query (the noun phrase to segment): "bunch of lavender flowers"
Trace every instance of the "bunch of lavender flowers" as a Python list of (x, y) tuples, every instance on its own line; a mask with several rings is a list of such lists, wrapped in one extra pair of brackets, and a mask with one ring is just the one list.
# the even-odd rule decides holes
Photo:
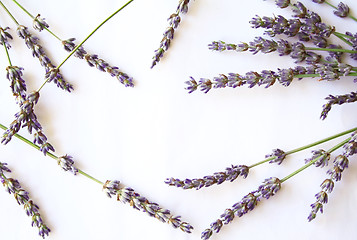
[(22, 188), (18, 180), (12, 178), (8, 178), (4, 173), (9, 173), (12, 171), (7, 167), (7, 163), (0, 162), (0, 180), (3, 185), (8, 193), (13, 195), (19, 205), (23, 205), (27, 216), (31, 217), (32, 221), (31, 226), (39, 228), (39, 235), (43, 238), (49, 235), (50, 231), (49, 227), (45, 224), (40, 214), (38, 205), (37, 205), (31, 200), (27, 191)]
[[(268, 199), (273, 196), (282, 188), (282, 184), (291, 178), (313, 165), (320, 167), (327, 165), (331, 153), (339, 149), (344, 149), (344, 153), (342, 155), (338, 155), (334, 161), (334, 168), (326, 172), (332, 177), (329, 179), (324, 181), (321, 185), (322, 191), (315, 195), (317, 201), (311, 205), (312, 209), (308, 219), (310, 221), (315, 218), (318, 211), (322, 211), (322, 204), (327, 203), (327, 192), (331, 192), (334, 185), (333, 180), (337, 181), (341, 180), (341, 173), (348, 165), (347, 157), (343, 155), (357, 152), (356, 147), (357, 146), (356, 139), (356, 133), (354, 130), (352, 137), (348, 138), (326, 151), (324, 150), (314, 150), (311, 158), (307, 159), (305, 165), (283, 178), (272, 177), (268, 178), (255, 190), (247, 194), (238, 202), (234, 204), (231, 208), (227, 208), (224, 213), (221, 214), (220, 218), (211, 223), (209, 228), (205, 229), (201, 234), (201, 239), (207, 240), (215, 233), (219, 233), (224, 225), (231, 223), (236, 217), (241, 217), (253, 210), (262, 199)], [(325, 140), (328, 141), (332, 139), (330, 138)], [(346, 131), (343, 135), (348, 133)]]
[[(328, 81), (335, 81), (347, 76), (357, 76), (357, 67), (347, 63), (350, 60), (355, 60), (357, 55), (357, 35), (349, 32), (343, 33), (338, 32), (335, 27), (324, 23), (318, 14), (309, 10), (300, 2), (293, 4), (287, 1), (275, 1), (278, 7), (283, 8), (290, 6), (294, 14), (292, 18), (288, 19), (280, 15), (271, 17), (263, 16), (264, 17), (256, 16), (250, 22), (253, 28), (262, 28), (266, 30), (264, 34), (272, 38), (280, 35), (284, 35), (290, 38), (295, 37), (299, 40), (292, 42), (282, 38), (276, 40), (261, 37), (257, 37), (252, 41), (248, 43), (244, 42), (238, 43), (227, 43), (223, 41), (214, 41), (208, 45), (209, 49), (215, 51), (234, 51), (238, 52), (249, 51), (255, 54), (260, 52), (264, 54), (276, 52), (281, 56), (289, 55), (295, 62), (297, 66), (284, 69), (279, 68), (276, 70), (264, 70), (260, 72), (252, 71), (243, 74), (237, 73), (219, 74), (221, 75), (211, 78), (201, 78), (198, 80), (192, 77), (186, 83), (186, 88), (190, 94), (198, 89), (207, 94), (211, 89), (224, 88), (236, 88), (240, 86), (246, 85), (250, 88), (263, 85), (267, 88), (272, 86), (276, 83), (280, 83), (284, 86), (290, 86), (294, 79), (317, 78)], [(321, 119), (325, 119), (332, 106), (355, 102), (357, 100), (355, 91), (347, 94), (335, 96), (331, 95), (326, 98), (328, 102), (323, 106), (323, 110), (321, 114)], [(336, 8), (335, 15), (342, 16), (348, 16), (354, 18), (350, 15), (346, 5), (341, 4)], [(332, 42), (331, 35), (337, 36), (341, 40), (349, 45), (351, 49), (343, 48), (337, 43)], [(306, 42), (312, 42), (316, 47), (308, 46)], [(342, 58), (347, 53), (351, 59)], [(328, 54), (323, 55), (324, 52)]]

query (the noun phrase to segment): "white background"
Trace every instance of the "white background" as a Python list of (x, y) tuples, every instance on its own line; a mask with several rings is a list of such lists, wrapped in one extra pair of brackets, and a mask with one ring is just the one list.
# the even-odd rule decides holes
[[(166, 20), (176, 9), (178, 0), (136, 0), (106, 24), (84, 45), (88, 52), (97, 54), (110, 63), (117, 66), (134, 78), (136, 87), (126, 88), (107, 74), (88, 67), (85, 62), (72, 57), (60, 68), (66, 79), (74, 84), (75, 90), (69, 94), (48, 83), (42, 90), (36, 113), (58, 155), (73, 155), (77, 167), (104, 182), (108, 179), (117, 179), (152, 201), (158, 203), (194, 226), (193, 234), (186, 234), (113, 199), (107, 198), (100, 185), (81, 175), (75, 176), (61, 170), (55, 161), (17, 139), (13, 139), (7, 146), (0, 145), (0, 162), (7, 162), (13, 171), (9, 176), (18, 179), (39, 206), (43, 217), (52, 231), (48, 239), (130, 239), (184, 240), (200, 239), (200, 233), (236, 202), (270, 176), (283, 178), (304, 164), (304, 159), (310, 157), (310, 150), (289, 156), (282, 165), (263, 165), (252, 169), (249, 177), (198, 191), (177, 189), (163, 184), (166, 177), (196, 178), (222, 171), (231, 165), (245, 164), (250, 165), (261, 160), (275, 148), (290, 150), (356, 126), (355, 103), (334, 107), (325, 121), (318, 119), (326, 96), (347, 93), (356, 89), (353, 78), (344, 78), (339, 81), (327, 82), (310, 79), (295, 81), (287, 88), (277, 84), (267, 90), (263, 87), (213, 90), (207, 94), (198, 91), (188, 95), (184, 83), (190, 76), (210, 78), (231, 72), (242, 73), (295, 66), (291, 57), (280, 57), (276, 54), (223, 53), (208, 51), (207, 44), (215, 40), (237, 43), (252, 40), (264, 31), (252, 29), (249, 22), (256, 14), (270, 16), (281, 14), (290, 18), (290, 9), (277, 9), (273, 1), (229, 1), (201, 0), (191, 1), (188, 14), (184, 15), (169, 51), (155, 69), (150, 69), (151, 59), (168, 24)], [(261, 202), (254, 211), (224, 227), (212, 239), (353, 239), (357, 237), (357, 213), (355, 205), (357, 200), (357, 169), (356, 158), (351, 158), (351, 164), (330, 196), (323, 215), (319, 214), (313, 222), (307, 222), (311, 204), (315, 201), (314, 195), (319, 191), (327, 169), (310, 168), (283, 184), (281, 191), (270, 200)], [(82, 40), (103, 20), (126, 2), (122, 0), (91, 1), (79, 0), (44, 1), (30, 0), (23, 4), (33, 14), (41, 13), (55, 33), (64, 39), (72, 37)], [(1, 239), (39, 239), (36, 228), (31, 228), (31, 221), (9, 193), (0, 190), (0, 223)], [(15, 32), (16, 27), (5, 12), (1, 10), (0, 23), (1, 27), (10, 26), (14, 40), (10, 52), (12, 63), (25, 68), (24, 74), (29, 90), (36, 90), (44, 81), (44, 71)], [(0, 80), (0, 122), (8, 127), (18, 110), (4, 74), (8, 63), (3, 50), (0, 59), (2, 72)], [(335, 25), (339, 32), (356, 29), (356, 23), (349, 19), (342, 20), (334, 16), (330, 7), (303, 1), (313, 10), (319, 12), (327, 23)], [(36, 34), (57, 66), (67, 55), (58, 41), (45, 31)], [(11, 0), (4, 2), (21, 24), (31, 27), (31, 19), (15, 6)], [(327, 149), (343, 139), (317, 147)], [(350, 8), (357, 9), (356, 1), (348, 0)], [(24, 128), (20, 134), (29, 136)], [(344, 45), (335, 38), (331, 40)]]

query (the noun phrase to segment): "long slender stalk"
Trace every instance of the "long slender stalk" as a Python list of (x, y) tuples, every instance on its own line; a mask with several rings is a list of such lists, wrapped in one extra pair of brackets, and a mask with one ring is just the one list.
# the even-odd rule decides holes
[(305, 50), (309, 50), (322, 51), (337, 52), (353, 53), (357, 53), (357, 51), (353, 50), (343, 49), (337, 49), (339, 48), (335, 49), (324, 48), (310, 47), (305, 47)]
[[(357, 131), (357, 127), (356, 127), (331, 136), (320, 140), (304, 146), (288, 151), (285, 152), (286, 155), (288, 155), (296, 153), (318, 145), (332, 140), (336, 138), (340, 137), (353, 132), (356, 131)], [(257, 166), (268, 162), (274, 159), (276, 157), (274, 156), (272, 157), (270, 157), (264, 160), (249, 166), (249, 168), (252, 168)]]
[[(306, 169), (312, 165), (317, 161), (318, 161), (321, 156), (319, 156), (317, 157), (308, 163), (306, 164), (302, 167), (290, 174), (282, 179), (281, 178), (281, 183), (282, 183)], [(327, 151), (329, 153), (331, 153), (340, 148), (345, 144), (350, 141), (351, 138), (347, 138), (347, 139), (338, 144)]]
[[(108, 17), (93, 30), (84, 40), (73, 49), (70, 53), (56, 68), (57, 71), (73, 54), (89, 39), (100, 27), (101, 27), (108, 21), (132, 2), (135, 0), (130, 0), (120, 8)], [(38, 91), (40, 91), (44, 86), (47, 82), (47, 79), (41, 86)]]
[[(31, 141), (24, 137), (18, 134), (15, 134), (14, 136), (22, 141), (26, 143), (32, 147), (40, 151), (40, 147), (39, 146), (35, 144)], [(88, 174), (83, 171), (79, 169), (78, 168), (78, 173), (79, 173), (84, 176), (102, 185), (104, 185), (105, 184), (101, 181)], [(59, 157), (49, 152), (47, 152), (46, 155), (58, 161)], [(6, 127), (0, 123), (0, 128), (6, 131), (7, 129), (7, 127)]]
[(2, 2), (1, 0), (0, 3), (0, 4), (4, 9), (7, 13), (12, 19), (15, 23), (17, 25), (19, 25), (18, 21), (17, 21), (11, 13)]

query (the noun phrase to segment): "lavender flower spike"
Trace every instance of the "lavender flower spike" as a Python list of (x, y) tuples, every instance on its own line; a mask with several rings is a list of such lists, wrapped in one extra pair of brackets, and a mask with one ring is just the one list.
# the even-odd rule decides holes
[(169, 26), (166, 30), (163, 35), (163, 37), (160, 43), (160, 47), (156, 50), (155, 49), (155, 53), (151, 67), (152, 68), (158, 63), (168, 49), (174, 37), (174, 33), (176, 29), (181, 21), (180, 13), (185, 14), (188, 12), (188, 5), (190, 1), (191, 0), (179, 0), (179, 4), (175, 13), (171, 14), (169, 18), (168, 17)]
[(230, 208), (226, 209), (224, 213), (219, 216), (221, 217), (212, 223), (211, 222), (210, 228), (208, 228), (201, 233), (201, 239), (206, 240), (210, 238), (214, 232), (218, 233), (224, 225), (228, 224), (234, 220), (235, 216), (240, 217), (252, 210), (256, 207), (259, 201), (263, 198), (268, 199), (276, 194), (281, 188), (281, 180), (275, 177), (272, 177), (267, 179), (260, 185), (256, 191), (251, 192), (242, 198), (242, 200), (236, 203)]
[[(80, 46), (76, 51), (74, 54), (74, 56), (81, 59), (85, 59), (90, 67), (95, 67), (100, 71), (109, 73), (112, 77), (116, 77), (119, 81), (122, 84), (126, 87), (132, 87), (134, 86), (133, 79), (130, 77), (125, 73), (121, 71), (120, 71), (118, 67), (112, 66), (104, 60), (99, 58), (98, 57), (98, 56), (94, 54), (90, 54), (82, 47), (84, 46)], [(69, 52), (73, 51), (77, 46), (74, 42), (76, 38), (71, 38), (63, 41), (62, 40), (62, 44), (65, 50)]]
[(107, 180), (103, 186), (103, 190), (106, 191), (107, 196), (111, 198), (111, 197), (116, 196), (117, 200), (123, 203), (128, 203), (135, 209), (148, 213), (149, 216), (154, 217), (161, 221), (161, 222), (168, 223), (174, 228), (178, 228), (187, 233), (191, 233), (193, 227), (186, 222), (182, 221), (180, 216), (176, 216), (172, 215), (170, 211), (166, 209), (162, 208), (156, 203), (151, 202), (136, 192), (132, 188), (126, 187), (120, 187), (120, 181), (114, 180)]
[(226, 171), (222, 172), (217, 172), (210, 176), (206, 176), (202, 178), (194, 179), (189, 179), (181, 180), (173, 178), (169, 178), (164, 182), (170, 186), (174, 186), (179, 187), (185, 189), (194, 189), (198, 190), (202, 188), (203, 187), (209, 187), (215, 184), (219, 185), (220, 184), (226, 181), (228, 181), (232, 182), (237, 179), (238, 175), (244, 178), (246, 178), (249, 172), (249, 167), (248, 167), (244, 165), (239, 165), (233, 166), (226, 168)]
[(24, 39), (27, 46), (32, 52), (33, 57), (36, 57), (39, 61), (41, 65), (45, 68), (46, 74), (46, 78), (47, 80), (50, 73), (48, 73), (54, 71), (54, 68), (56, 73), (55, 78), (51, 78), (51, 79), (47, 81), (49, 82), (53, 80), (56, 85), (62, 89), (67, 90), (65, 91), (71, 92), (72, 89), (73, 91), (73, 86), (69, 83), (63, 79), (63, 77), (59, 71), (52, 63), (50, 59), (45, 52), (43, 48), (39, 43), (39, 39), (35, 36), (31, 34), (29, 30), (25, 26), (21, 25), (19, 25), (17, 29), (17, 33), (20, 38)]
[(320, 118), (324, 120), (331, 109), (333, 105), (341, 105), (345, 103), (349, 103), (356, 102), (357, 100), (357, 92), (350, 92), (352, 93), (341, 95), (335, 95), (337, 96), (329, 95), (329, 96), (325, 98), (328, 102), (323, 105), (323, 109)]
[(49, 235), (50, 231), (51, 231), (43, 221), (39, 212), (39, 208), (30, 198), (28, 192), (21, 188), (20, 183), (16, 180), (11, 178), (7, 178), (5, 174), (7, 172), (11, 172), (6, 163), (0, 163), (0, 180), (8, 193), (13, 194), (18, 204), (24, 206), (25, 211), (28, 216), (32, 218), (32, 226), (39, 228), (39, 235), (43, 238)]

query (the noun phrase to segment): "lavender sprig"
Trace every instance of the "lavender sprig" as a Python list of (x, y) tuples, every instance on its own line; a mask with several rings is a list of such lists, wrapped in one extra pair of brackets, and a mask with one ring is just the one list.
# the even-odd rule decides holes
[(7, 172), (11, 172), (11, 170), (7, 167), (7, 163), (0, 163), (0, 180), (5, 188), (5, 189), (9, 194), (13, 194), (16, 200), (19, 205), (23, 205), (26, 213), (30, 218), (31, 216), (32, 221), (31, 226), (39, 228), (39, 235), (43, 238), (49, 235), (50, 231), (51, 231), (48, 227), (44, 222), (41, 216), (39, 211), (39, 207), (30, 199), (29, 194), (26, 190), (22, 189), (20, 183), (15, 179), (11, 178), (7, 178), (5, 174)]
[[(133, 80), (130, 76), (125, 73), (121, 71), (120, 71), (118, 67), (112, 66), (104, 60), (99, 58), (98, 57), (98, 56), (94, 54), (90, 54), (82, 47), (84, 46), (80, 46), (75, 52), (74, 55), (75, 57), (86, 60), (89, 66), (91, 67), (95, 67), (101, 71), (109, 73), (112, 77), (116, 77), (119, 81), (121, 83), (126, 87), (133, 87), (134, 85)], [(74, 43), (75, 39), (76, 38), (69, 38), (71, 39), (61, 41), (65, 50), (69, 52), (71, 52), (78, 46)]]
[(224, 182), (227, 181), (233, 182), (235, 180), (240, 176), (244, 178), (248, 176), (249, 171), (249, 167), (244, 165), (231, 165), (233, 166), (226, 168), (227, 169), (223, 172), (217, 172), (210, 176), (206, 176), (202, 178), (180, 180), (175, 178), (170, 178), (166, 179), (165, 183), (170, 186), (181, 187), (179, 188), (188, 189), (194, 189), (198, 190), (202, 188), (203, 187), (209, 187), (215, 184), (219, 185)]
[(230, 208), (226, 209), (224, 213), (219, 216), (221, 217), (212, 223), (211, 222), (210, 228), (208, 228), (201, 233), (201, 239), (206, 240), (210, 238), (214, 232), (218, 233), (224, 225), (228, 224), (233, 221), (235, 217), (241, 217), (251, 211), (257, 206), (258, 202), (264, 198), (268, 199), (276, 194), (281, 188), (281, 180), (275, 177), (272, 177), (267, 179), (259, 186), (257, 190), (251, 192), (242, 198), (242, 200), (236, 203)]
[(330, 95), (324, 99), (328, 100), (326, 101), (328, 102), (323, 105), (323, 109), (320, 118), (324, 120), (327, 116), (331, 109), (333, 105), (343, 105), (341, 104), (356, 102), (357, 100), (357, 92), (351, 92), (351, 93), (340, 95)]
[(348, 157), (349, 157), (357, 153), (357, 132), (354, 132), (348, 142), (343, 145), (344, 152), (336, 157), (335, 156), (333, 168), (328, 169), (327, 174), (331, 177), (324, 180), (320, 186), (322, 190), (315, 195), (316, 201), (311, 205), (311, 211), (308, 217), (308, 221), (311, 221), (316, 218), (318, 212), (323, 213), (323, 208), (324, 204), (328, 203), (328, 194), (332, 192), (334, 188), (336, 182), (340, 181), (342, 177), (342, 172), (348, 167), (349, 163)]
[(357, 76), (357, 72), (352, 72), (352, 66), (347, 64), (333, 63), (325, 63), (321, 64), (315, 64), (308, 67), (301, 66), (297, 66), (294, 68), (278, 69), (278, 71), (264, 70), (259, 73), (254, 71), (247, 72), (244, 76), (237, 73), (229, 73), (228, 75), (222, 74), (218, 77), (214, 77), (212, 80), (207, 78), (201, 78), (198, 82), (191, 76), (190, 80), (185, 82), (187, 84), (186, 89), (190, 94), (198, 89), (205, 93), (209, 92), (212, 88), (236, 88), (240, 86), (246, 85), (250, 88), (263, 85), (267, 88), (271, 86), (276, 82), (278, 82), (284, 86), (289, 86), (294, 79), (300, 79), (308, 77), (320, 77), (321, 80), (332, 81), (340, 79), (341, 76)]
[(164, 31), (163, 37), (160, 43), (160, 47), (156, 50), (155, 49), (155, 53), (151, 67), (152, 68), (158, 63), (168, 49), (174, 37), (174, 33), (178, 26), (181, 21), (181, 17), (180, 14), (186, 14), (188, 11), (188, 7), (190, 0), (179, 0), (179, 4), (175, 13), (171, 14), (169, 18), (168, 19), (169, 25), (165, 32)]
[(157, 203), (151, 202), (129, 187), (120, 187), (120, 181), (114, 180), (107, 180), (105, 184), (103, 185), (103, 189), (110, 198), (114, 196), (118, 199), (117, 200), (123, 203), (129, 203), (134, 209), (145, 212), (150, 216), (156, 218), (160, 221), (165, 223), (169, 223), (172, 227), (181, 229), (182, 231), (190, 234), (193, 228), (189, 223), (182, 221), (180, 216), (176, 216), (172, 215), (170, 211), (159, 206)]
[(45, 78), (47, 82), (51, 82), (53, 81), (58, 87), (67, 91), (70, 92), (73, 90), (73, 85), (66, 81), (64, 79), (62, 75), (58, 69), (52, 62), (48, 56), (45, 52), (43, 48), (39, 43), (39, 38), (31, 34), (25, 26), (21, 25), (19, 25), (17, 29), (18, 36), (23, 39), (24, 39), (27, 46), (32, 52), (33, 57), (35, 57), (39, 60), (40, 64), (44, 67), (46, 72), (45, 77)]

